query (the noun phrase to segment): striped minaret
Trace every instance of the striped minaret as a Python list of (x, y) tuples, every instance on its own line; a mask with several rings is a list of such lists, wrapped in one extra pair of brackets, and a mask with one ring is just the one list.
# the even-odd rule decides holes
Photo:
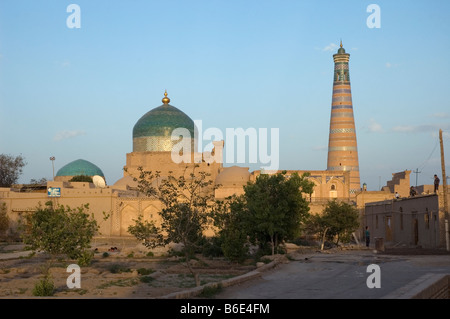
[(332, 171), (350, 171), (350, 196), (354, 196), (361, 189), (356, 134), (353, 110), (349, 71), (349, 60), (350, 54), (346, 53), (341, 41), (337, 54), (332, 55), (335, 63), (331, 114), (328, 151), (327, 170)]

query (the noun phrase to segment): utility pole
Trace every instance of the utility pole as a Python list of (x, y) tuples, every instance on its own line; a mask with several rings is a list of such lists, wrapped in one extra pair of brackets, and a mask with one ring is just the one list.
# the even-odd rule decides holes
[(414, 170), (413, 173), (417, 174), (416, 175), (416, 181), (415, 186), (417, 189), (417, 184), (418, 174), (422, 172), (420, 172), (418, 171), (418, 167), (415, 172)]
[(53, 156), (51, 157), (50, 158), (51, 162), (52, 161), (53, 175), (53, 182), (54, 180), (54, 176), (55, 178), (54, 173), (54, 165), (55, 157)]
[(441, 163), (443, 186), (444, 211), (445, 221), (446, 248), (448, 252), (450, 250), (449, 234), (448, 215), (447, 192), (447, 176), (445, 171), (445, 167), (444, 150), (443, 146), (442, 129), (440, 129), (439, 132), (440, 143), (441, 159)]

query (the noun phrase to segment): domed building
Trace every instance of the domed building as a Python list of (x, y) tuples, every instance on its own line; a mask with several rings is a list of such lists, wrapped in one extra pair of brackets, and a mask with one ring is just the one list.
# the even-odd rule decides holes
[(194, 142), (197, 135), (197, 129), (192, 119), (179, 109), (169, 104), (170, 100), (167, 96), (167, 91), (166, 91), (162, 100), (163, 104), (162, 105), (151, 110), (145, 114), (138, 120), (133, 129), (133, 152), (144, 152), (148, 151), (157, 152), (171, 152), (176, 142), (172, 140), (172, 133), (175, 129), (180, 128), (186, 129), (190, 136), (189, 144), (191, 145), (191, 150), (194, 151), (196, 144)]
[[(162, 100), (163, 104), (145, 113), (136, 123), (133, 128), (133, 152), (126, 154), (126, 164), (124, 168), (124, 177), (129, 176), (138, 177), (141, 166), (145, 171), (159, 172), (164, 176), (169, 176), (171, 171), (174, 176), (179, 176), (185, 174), (187, 169), (193, 169), (195, 165), (199, 165), (198, 170), (204, 171), (210, 174), (213, 181), (222, 168), (223, 141), (213, 141), (214, 147), (211, 153), (215, 154), (214, 158), (218, 158), (220, 161), (205, 161), (205, 155), (197, 150), (197, 128), (193, 120), (181, 110), (170, 104), (170, 100), (166, 90)], [(172, 133), (182, 137), (178, 139), (172, 139)]]
[(82, 159), (78, 159), (69, 163), (65, 165), (57, 171), (57, 173), (55, 177), (55, 181), (70, 181), (73, 177), (82, 175), (92, 177), (96, 175), (100, 176), (105, 178), (104, 174), (100, 168), (94, 164), (86, 160)]

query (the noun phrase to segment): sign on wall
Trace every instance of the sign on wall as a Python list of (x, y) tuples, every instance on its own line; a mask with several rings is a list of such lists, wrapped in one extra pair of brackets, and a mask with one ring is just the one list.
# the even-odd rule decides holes
[(51, 187), (49, 188), (48, 189), (48, 197), (60, 197), (61, 195), (61, 188), (59, 187)]

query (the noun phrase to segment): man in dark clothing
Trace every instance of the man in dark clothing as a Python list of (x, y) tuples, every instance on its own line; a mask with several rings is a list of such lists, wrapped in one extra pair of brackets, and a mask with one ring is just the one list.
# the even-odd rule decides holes
[(370, 233), (369, 228), (367, 225), (365, 228), (365, 235), (366, 247), (369, 247), (370, 243)]
[(440, 180), (436, 174), (434, 176), (434, 193), (437, 193), (438, 191)]

